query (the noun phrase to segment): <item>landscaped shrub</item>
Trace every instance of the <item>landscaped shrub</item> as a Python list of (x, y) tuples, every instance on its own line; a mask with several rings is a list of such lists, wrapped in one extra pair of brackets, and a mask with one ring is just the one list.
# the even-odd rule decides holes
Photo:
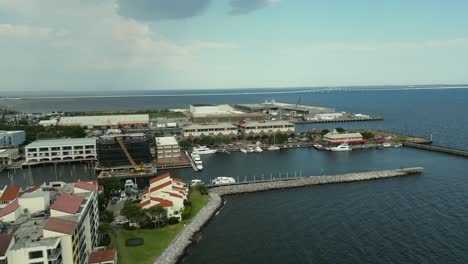
[(123, 226), (124, 229), (129, 230), (136, 230), (136, 227), (134, 226), (130, 226), (130, 224), (129, 223), (125, 223)]
[(182, 219), (186, 219), (190, 217), (192, 209), (192, 207), (190, 206), (186, 206), (183, 212), (182, 213)]
[(173, 225), (177, 224), (179, 223), (179, 219), (175, 217), (171, 217), (170, 219), (169, 217), (168, 224)]

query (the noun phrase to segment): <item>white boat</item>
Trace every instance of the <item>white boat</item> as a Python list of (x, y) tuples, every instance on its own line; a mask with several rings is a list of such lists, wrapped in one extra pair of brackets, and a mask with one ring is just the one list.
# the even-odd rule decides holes
[(203, 164), (201, 160), (194, 160), (194, 161), (196, 165), (201, 164)]
[(231, 184), (236, 182), (234, 178), (230, 177), (218, 177), (213, 180), (212, 179), (212, 184), (214, 185)]
[(396, 148), (404, 146), (400, 143), (401, 144), (397, 144), (392, 147)]
[(203, 170), (203, 165), (201, 164), (196, 164), (197, 169), (199, 170)]
[(391, 147), (392, 145), (390, 143), (386, 142), (385, 144), (384, 142), (382, 146), (385, 147)]
[(344, 144), (341, 144), (337, 146), (328, 148), (328, 150), (335, 152), (347, 151), (351, 151), (353, 149), (346, 143), (342, 143)]
[(255, 148), (255, 152), (259, 152), (257, 153), (263, 152), (263, 150), (260, 146), (256, 146)]
[(200, 155), (196, 153), (192, 153), (191, 156), (194, 161), (200, 161), (201, 159), (200, 160)]
[(252, 146), (248, 146), (247, 148), (247, 152), (251, 153), (254, 152), (255, 152), (255, 148)]
[(280, 147), (275, 145), (271, 145), (273, 146), (268, 147), (268, 150), (274, 151), (275, 150), (280, 150)]
[(192, 180), (191, 181), (191, 185), (193, 186), (204, 183), (201, 181), (203, 180), (198, 179), (194, 179)]
[(194, 147), (193, 149), (193, 153), (200, 154), (198, 155), (209, 154), (213, 154), (217, 152), (217, 150), (211, 149), (205, 146), (200, 146), (198, 147)]
[(321, 145), (319, 144), (318, 144), (314, 144), (313, 147), (316, 147), (314, 148), (321, 150), (325, 148)]
[(238, 149), (243, 153), (247, 153), (247, 149), (243, 148)]

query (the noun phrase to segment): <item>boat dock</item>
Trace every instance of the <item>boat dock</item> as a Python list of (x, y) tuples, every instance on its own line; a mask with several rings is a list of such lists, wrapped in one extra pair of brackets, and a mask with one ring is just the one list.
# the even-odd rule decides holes
[(186, 150), (185, 153), (190, 162), (191, 166), (195, 172), (198, 172), (199, 171), (195, 163), (195, 162), (191, 156)]
[(289, 120), (291, 123), (300, 124), (322, 123), (328, 123), (345, 122), (349, 122), (368, 121), (380, 121), (384, 120), (384, 116), (372, 116), (370, 117), (353, 117), (339, 118), (323, 120)]
[(468, 157), (468, 151), (464, 150), (457, 149), (444, 147), (437, 146), (424, 144), (413, 143), (409, 142), (402, 143), (405, 147), (409, 147), (426, 150), (449, 154), (450, 155), (454, 155), (464, 157)]

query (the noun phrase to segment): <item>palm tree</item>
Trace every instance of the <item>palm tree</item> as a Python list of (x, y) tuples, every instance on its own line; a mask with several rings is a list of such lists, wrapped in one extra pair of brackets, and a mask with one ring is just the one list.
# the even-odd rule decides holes
[(156, 223), (158, 229), (160, 227), (160, 223), (165, 223), (167, 220), (167, 210), (164, 208), (160, 206), (154, 206), (156, 207), (152, 207), (146, 210), (147, 215), (151, 218), (154, 223)]

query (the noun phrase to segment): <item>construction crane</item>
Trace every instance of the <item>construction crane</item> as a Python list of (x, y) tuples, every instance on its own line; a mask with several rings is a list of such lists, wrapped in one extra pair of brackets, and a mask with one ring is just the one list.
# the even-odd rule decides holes
[(139, 165), (134, 161), (124, 144), (122, 139), (115, 131), (111, 126), (110, 121), (109, 120), (109, 126), (114, 136), (124, 153), (129, 161), (133, 167), (135, 171), (140, 172), (145, 170), (144, 166), (143, 165)]

